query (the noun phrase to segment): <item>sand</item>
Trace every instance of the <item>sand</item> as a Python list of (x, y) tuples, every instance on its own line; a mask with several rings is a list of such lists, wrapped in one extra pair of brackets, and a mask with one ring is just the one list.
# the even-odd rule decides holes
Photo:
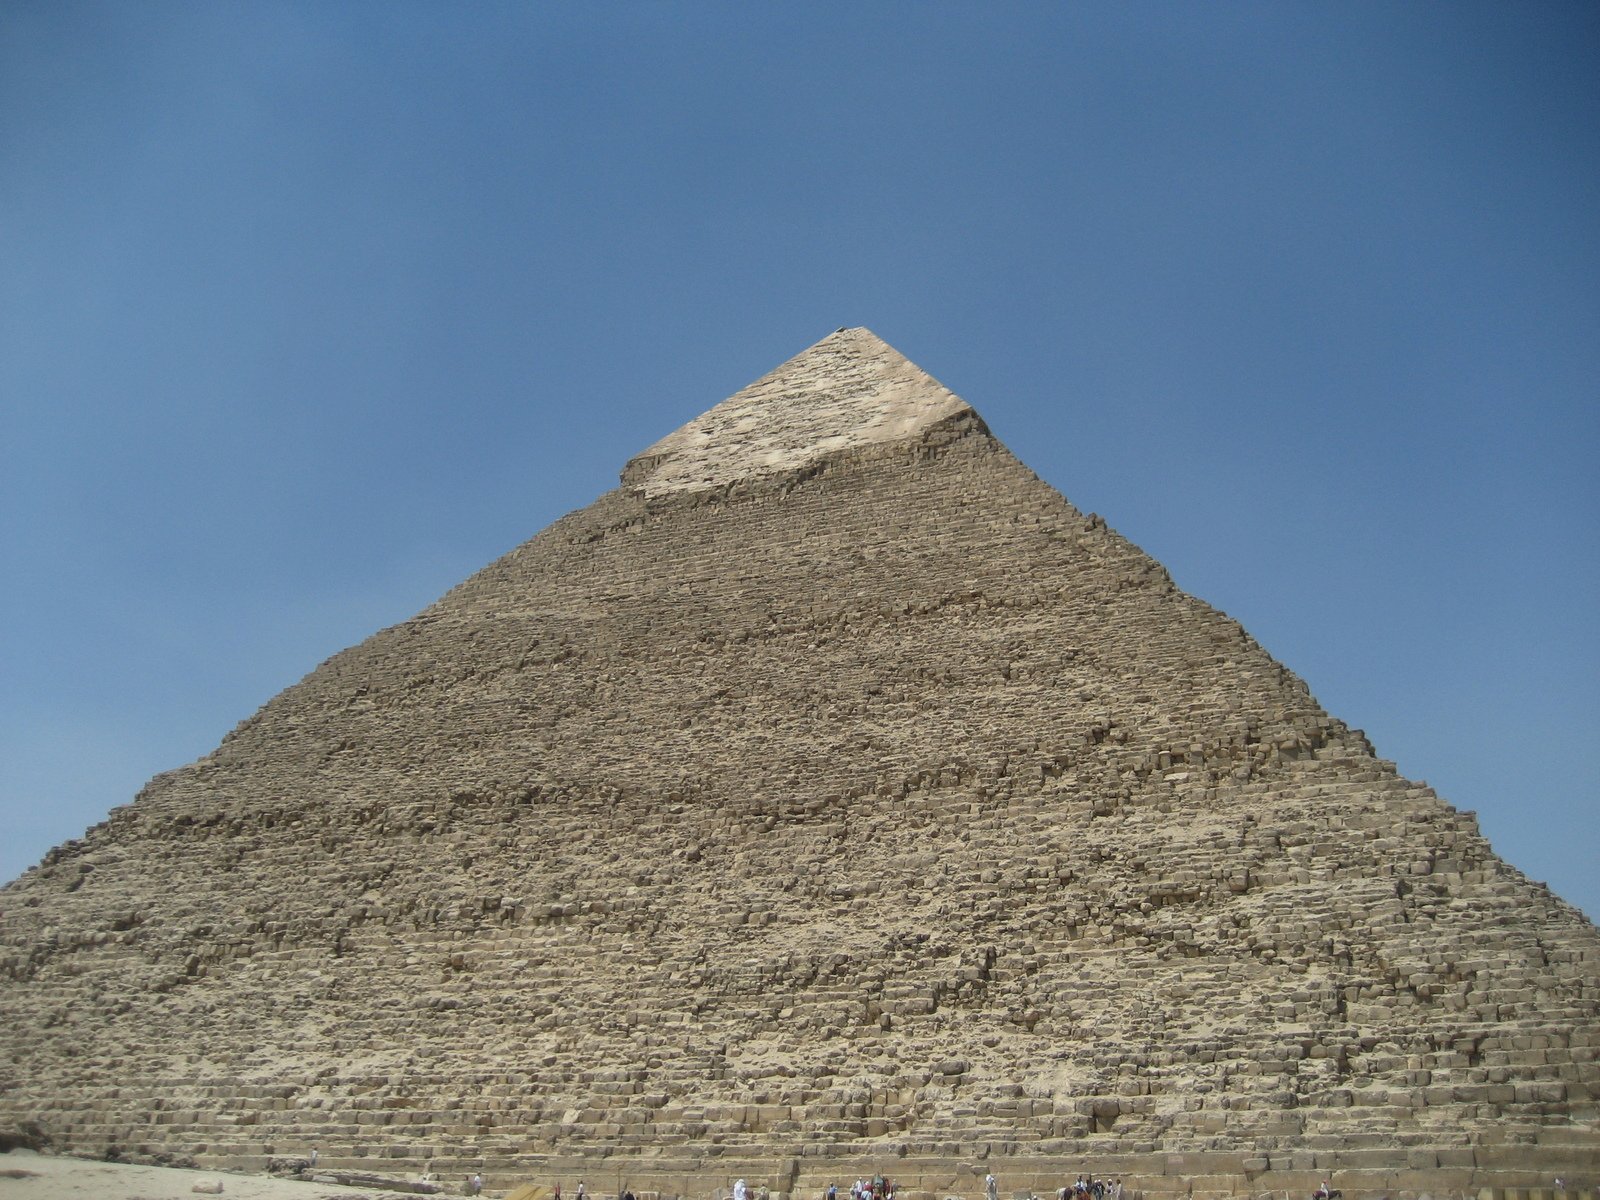
[(418, 1200), (416, 1196), (370, 1188), (345, 1186), (222, 1171), (194, 1170), (121, 1164), (16, 1150), (0, 1156), (0, 1200), (195, 1200), (197, 1183), (221, 1182), (221, 1200), (323, 1200), (362, 1197), (391, 1197)]

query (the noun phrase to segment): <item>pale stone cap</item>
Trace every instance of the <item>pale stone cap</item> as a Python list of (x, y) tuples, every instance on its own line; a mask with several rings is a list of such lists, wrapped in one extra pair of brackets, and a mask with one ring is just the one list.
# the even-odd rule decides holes
[(920, 441), (931, 431), (962, 417), (983, 428), (970, 406), (866, 328), (840, 329), (633, 457), (622, 472), (622, 483), (649, 496), (707, 490), (759, 477), (794, 473), (833, 455), (881, 444)]

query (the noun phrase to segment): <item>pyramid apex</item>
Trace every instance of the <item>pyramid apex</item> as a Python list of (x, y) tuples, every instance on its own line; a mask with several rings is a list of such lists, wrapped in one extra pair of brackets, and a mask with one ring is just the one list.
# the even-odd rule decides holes
[(650, 495), (711, 490), (752, 479), (794, 473), (837, 454), (882, 445), (925, 440), (931, 433), (957, 425), (981, 433), (985, 427), (969, 405), (865, 327), (842, 327), (635, 456), (622, 471), (622, 484)]

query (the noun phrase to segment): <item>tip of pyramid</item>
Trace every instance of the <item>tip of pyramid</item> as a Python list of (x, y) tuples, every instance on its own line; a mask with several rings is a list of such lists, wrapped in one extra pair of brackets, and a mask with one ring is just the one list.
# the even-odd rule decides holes
[(964, 421), (982, 429), (971, 407), (865, 327), (842, 327), (635, 456), (622, 473), (622, 483), (650, 495), (709, 490), (752, 479), (798, 472), (830, 456), (878, 445), (924, 440), (930, 432)]

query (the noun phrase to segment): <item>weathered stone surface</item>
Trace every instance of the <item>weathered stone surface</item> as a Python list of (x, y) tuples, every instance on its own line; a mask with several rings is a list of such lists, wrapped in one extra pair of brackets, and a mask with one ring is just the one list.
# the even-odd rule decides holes
[(166, 776), (0, 894), (0, 1130), (29, 1128), (68, 1152), (181, 1153), (215, 1167), (322, 1149), (321, 1168), (579, 1178), (584, 1163), (669, 1195), (736, 1172), (786, 1195), (893, 1162), (908, 1189), (976, 1195), (985, 1164), (1045, 1194), (1085, 1169), (1141, 1173), (1151, 1194), (1293, 1186), (1342, 1162), (1398, 1192), (1446, 1170), (1459, 1187), (1534, 1187), (1555, 1163), (1595, 1163), (1600, 1105), (1600, 935), (1580, 914), (1497, 858), (1468, 815), (1400, 776), (1230, 619), (1176, 589), (1159, 565), (1031, 475), (965, 405), (865, 331), (837, 333), (630, 462), (621, 487), (556, 523), (416, 616), (332, 658), (236, 728), (209, 757)]

